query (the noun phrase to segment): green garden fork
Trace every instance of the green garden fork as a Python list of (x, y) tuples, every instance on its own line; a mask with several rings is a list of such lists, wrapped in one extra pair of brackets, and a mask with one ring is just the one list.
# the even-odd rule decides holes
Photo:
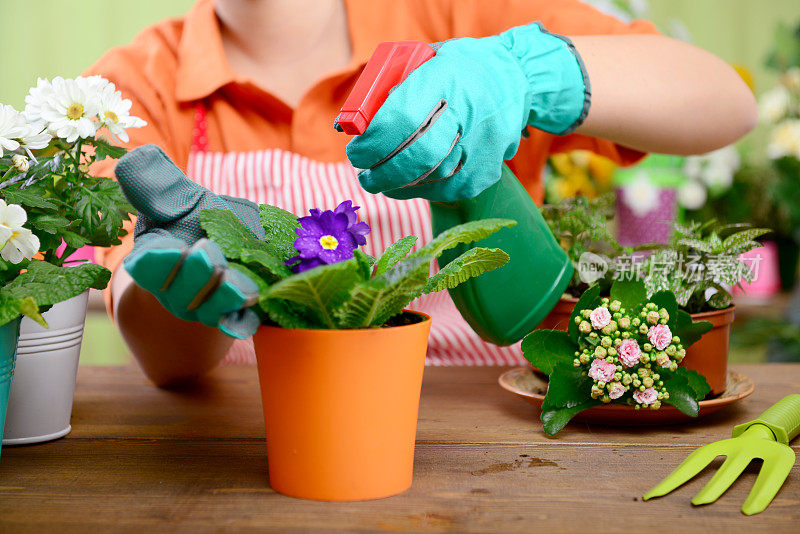
[(709, 504), (717, 500), (739, 476), (753, 459), (762, 459), (763, 464), (755, 483), (742, 508), (743, 514), (750, 515), (762, 512), (770, 503), (788, 476), (795, 462), (795, 453), (788, 444), (800, 431), (800, 394), (793, 394), (784, 398), (764, 412), (758, 419), (735, 427), (732, 433), (732, 438), (705, 445), (694, 452), (660, 483), (643, 496), (643, 501), (666, 495), (695, 476), (718, 456), (726, 456), (724, 463), (702, 490), (690, 501), (695, 505)]

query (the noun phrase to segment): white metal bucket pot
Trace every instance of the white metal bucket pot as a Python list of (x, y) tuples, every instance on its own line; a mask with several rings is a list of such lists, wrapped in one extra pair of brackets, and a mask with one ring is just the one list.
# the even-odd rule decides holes
[(22, 319), (18, 344), (16, 368), (12, 381), (2, 442), (3, 446), (29, 444), (47, 441), (63, 437), (71, 431), (70, 421), (77, 370), (83, 334), (89, 291), (55, 305), (43, 315), (50, 328), (46, 329), (27, 318)]

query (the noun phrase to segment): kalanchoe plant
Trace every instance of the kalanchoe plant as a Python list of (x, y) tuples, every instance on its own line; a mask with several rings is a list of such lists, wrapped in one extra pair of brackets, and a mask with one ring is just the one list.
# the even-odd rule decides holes
[(0, 221), (0, 226), (17, 227), (8, 238), (0, 230), (0, 238), (9, 239), (0, 255), (0, 324), (10, 321), (21, 312), (41, 321), (38, 312), (91, 288), (104, 288), (110, 278), (110, 271), (98, 265), (86, 264), (67, 268), (63, 265), (75, 251), (84, 246), (108, 246), (120, 243), (120, 236), (124, 235), (123, 223), (134, 212), (115, 181), (107, 178), (94, 176), (88, 171), (92, 164), (103, 159), (120, 157), (127, 151), (112, 144), (100, 131), (127, 142), (126, 128), (144, 126), (144, 121), (128, 114), (132, 102), (124, 99), (112, 83), (98, 76), (87, 78), (40, 80), (27, 96), (25, 112), (18, 112), (12, 106), (0, 105), (0, 220), (14, 206), (18, 216), (20, 211), (26, 216)]
[(477, 241), (516, 223), (506, 219), (490, 219), (472, 222), (449, 229), (415, 252), (410, 252), (418, 239), (414, 236), (404, 237), (388, 247), (380, 258), (369, 256), (357, 247), (366, 243), (369, 226), (358, 221), (351, 201), (345, 201), (334, 210), (311, 210), (311, 216), (299, 218), (275, 206), (260, 205), (262, 226), (266, 229), (267, 241), (257, 240), (233, 213), (223, 210), (204, 210), (200, 215), (201, 224), (210, 239), (219, 245), (231, 265), (249, 276), (260, 286), (260, 298), (256, 309), (264, 323), (288, 328), (327, 329), (369, 328), (401, 323), (403, 310), (411, 301), (422, 294), (454, 287), (468, 279), (504, 265), (510, 259), (503, 250), (474, 247), (449, 263), (433, 276), (429, 276), (430, 263), (444, 251), (461, 244)]
[(703, 375), (679, 366), (689, 346), (711, 329), (711, 324), (705, 321), (693, 322), (688, 313), (680, 309), (671, 291), (661, 291), (647, 298), (643, 282), (614, 282), (610, 297), (600, 298), (600, 286), (594, 285), (583, 293), (570, 317), (569, 332), (554, 330), (536, 330), (521, 342), (525, 357), (550, 378), (541, 416), (545, 432), (551, 435), (557, 433), (577, 414), (594, 406), (612, 402), (627, 404), (636, 409), (658, 409), (664, 404), (670, 404), (689, 416), (697, 417), (699, 408), (698, 402), (711, 390)]
[(752, 228), (747, 225), (720, 226), (714, 220), (705, 223), (675, 224), (674, 235), (670, 244), (654, 252), (644, 264), (643, 277), (648, 296), (664, 290), (673, 292), (680, 308), (691, 313), (695, 313), (725, 308), (731, 305), (730, 288), (739, 285), (742, 280), (751, 282), (753, 278), (753, 267), (739, 259), (739, 255), (761, 246), (755, 239), (771, 231), (763, 228)]

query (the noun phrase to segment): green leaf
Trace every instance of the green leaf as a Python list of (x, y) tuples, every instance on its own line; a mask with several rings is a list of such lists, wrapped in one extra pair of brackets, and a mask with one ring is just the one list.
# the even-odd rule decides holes
[(762, 228), (751, 228), (732, 234), (725, 239), (722, 244), (722, 248), (726, 251), (730, 251), (731, 249), (735, 249), (751, 242), (757, 238), (762, 236), (772, 231), (773, 230)]
[(9, 204), (18, 204), (28, 208), (37, 208), (49, 210), (54, 210), (58, 208), (57, 204), (37, 194), (29, 189), (5, 188), (0, 193)]
[(556, 365), (561, 364), (568, 365), (572, 364), (577, 346), (570, 338), (567, 332), (555, 330), (535, 330), (524, 338), (521, 345), (525, 358), (545, 374), (551, 374)]
[(491, 235), (504, 228), (508, 228), (517, 224), (515, 220), (507, 219), (492, 218), (468, 222), (452, 227), (440, 234), (414, 254), (417, 256), (429, 256), (438, 257), (443, 251), (459, 245), (481, 240)]
[(15, 298), (0, 292), (0, 325), (4, 325), (22, 315), (26, 315), (44, 327), (48, 326), (40, 314), (39, 309), (33, 298), (29, 297), (19, 298)]
[(28, 226), (35, 230), (43, 231), (52, 234), (54, 234), (70, 225), (71, 221), (60, 215), (51, 213), (46, 213), (38, 215), (30, 216), (28, 219)]
[(712, 245), (700, 239), (685, 238), (677, 240), (677, 245), (698, 250), (709, 254), (714, 252)]
[(372, 256), (365, 253), (360, 249), (356, 249), (354, 252), (354, 257), (358, 263), (362, 279), (367, 280), (371, 278), (373, 267), (377, 260)]
[(347, 301), (354, 286), (361, 280), (358, 263), (354, 258), (343, 262), (316, 267), (282, 280), (271, 286), (265, 298), (268, 300), (281, 299), (303, 306), (327, 328), (339, 328), (333, 311)]
[(647, 297), (645, 286), (641, 280), (631, 281), (618, 280), (614, 282), (611, 287), (610, 294), (611, 300), (617, 300), (621, 302), (622, 306), (630, 316), (638, 312)]
[(422, 292), (426, 294), (454, 288), (471, 278), (479, 276), (485, 272), (493, 270), (503, 266), (509, 261), (509, 255), (501, 249), (494, 248), (490, 249), (481, 247), (476, 247), (470, 249), (445, 265), (441, 270), (428, 280)]
[(600, 305), (600, 289), (599, 285), (593, 285), (584, 292), (579, 299), (570, 315), (569, 326), (568, 324), (570, 338), (577, 344), (578, 338), (578, 326), (575, 322), (575, 319), (582, 310), (587, 309), (593, 309)]
[(268, 252), (266, 242), (258, 239), (253, 234), (232, 211), (217, 209), (205, 209), (200, 212), (199, 217), (200, 223), (210, 239), (219, 245), (227, 259), (237, 260), (241, 259), (241, 255), (244, 250), (260, 250)]
[(541, 419), (545, 433), (552, 436), (556, 434), (560, 431), (579, 413), (601, 403), (595, 400), (590, 400), (575, 405), (568, 408), (564, 407), (560, 408), (542, 405)]
[(669, 399), (665, 399), (665, 402), (675, 407), (683, 413), (692, 417), (697, 417), (699, 410), (699, 405), (693, 389), (690, 385), (687, 377), (679, 374), (674, 374), (671, 378), (665, 381), (665, 386), (669, 394)]
[(676, 326), (673, 330), (680, 339), (683, 346), (686, 349), (699, 340), (703, 335), (711, 330), (713, 326), (709, 321), (701, 321), (693, 322), (690, 314), (683, 310), (679, 310), (677, 314), (677, 322)]
[(412, 235), (404, 237), (392, 244), (384, 251), (377, 263), (375, 269), (375, 275), (381, 275), (393, 266), (410, 252), (418, 238)]
[(20, 274), (12, 281), (0, 290), (0, 293), (13, 298), (22, 299), (31, 296), (39, 306), (48, 306), (61, 302), (78, 295), (89, 288), (104, 289), (107, 285), (111, 274), (109, 270), (99, 265), (88, 263), (77, 265), (73, 267), (59, 267), (43, 261), (32, 261), (28, 266), (28, 270)]
[(670, 330), (676, 330), (678, 311), (678, 306), (675, 295), (670, 291), (660, 291), (651, 296), (649, 301), (657, 305), (659, 309), (665, 308), (669, 316), (669, 320), (667, 324), (670, 328)]
[(678, 367), (673, 374), (673, 376), (678, 376), (685, 377), (688, 384), (694, 393), (695, 399), (699, 401), (705, 398), (705, 397), (711, 390), (710, 386), (704, 376), (694, 370), (690, 370), (684, 367)]
[(240, 261), (258, 272), (260, 275), (268, 280), (277, 280), (286, 278), (294, 274), (282, 261), (265, 250), (255, 249), (243, 249), (240, 255)]
[(70, 248), (78, 249), (86, 245), (89, 241), (88, 239), (74, 232), (65, 230), (59, 232), (60, 236), (66, 243)]
[(118, 159), (125, 155), (127, 151), (125, 148), (112, 145), (98, 138), (96, 138), (92, 143), (95, 147), (95, 159), (98, 161), (108, 158), (114, 159)]
[(381, 325), (393, 316), (398, 314), (415, 298), (419, 296), (428, 278), (431, 256), (412, 256), (400, 262), (383, 274), (355, 285), (350, 292), (350, 299), (335, 314), (342, 328), (362, 328)]
[(254, 282), (258, 288), (260, 298), (264, 296), (268, 293), (270, 286), (261, 276), (246, 266), (235, 262), (228, 262), (228, 267), (234, 270), (238, 271), (246, 276)]
[(267, 237), (268, 251), (282, 261), (285, 261), (297, 254), (297, 250), (294, 247), (294, 243), (297, 238), (295, 229), (300, 227), (297, 216), (287, 211), (277, 207), (269, 205), (259, 205), (261, 223), (264, 228)]
[(312, 316), (307, 309), (292, 302), (283, 300), (263, 299), (258, 303), (260, 308), (274, 323), (283, 328), (302, 329), (321, 329), (326, 328), (317, 318)]
[(32, 297), (26, 297), (18, 300), (20, 304), (20, 312), (22, 315), (26, 316), (45, 328), (49, 328), (47, 323), (40, 313), (38, 305)]
[(556, 364), (551, 373), (546, 398), (547, 402), (552, 406), (557, 408), (572, 407), (592, 399), (591, 398), (591, 388), (594, 382), (590, 377), (583, 375), (582, 368), (573, 366), (572, 362)]

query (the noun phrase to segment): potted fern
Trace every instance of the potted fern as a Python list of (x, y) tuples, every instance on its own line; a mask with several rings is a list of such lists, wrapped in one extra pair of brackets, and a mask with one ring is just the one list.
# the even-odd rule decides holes
[(408, 236), (389, 246), (377, 260), (360, 250), (370, 227), (356, 217), (356, 208), (348, 200), (333, 210), (312, 210), (309, 216), (299, 218), (274, 206), (261, 206), (261, 220), (268, 237), (265, 242), (255, 238), (230, 210), (203, 210), (199, 219), (209, 238), (220, 246), (230, 265), (249, 276), (259, 285), (259, 301), (255, 308), (263, 323), (254, 337), (265, 419), (270, 484), (277, 491), (291, 496), (322, 500), (358, 500), (380, 498), (402, 492), (411, 485), (418, 406), (430, 321), (428, 316), (405, 309), (418, 295), (454, 287), (470, 278), (504, 265), (510, 259), (503, 250), (473, 247), (429, 278), (429, 264), (445, 250), (484, 238), (516, 223), (503, 219), (486, 219), (452, 228), (413, 252), (417, 237)]
[(125, 150), (112, 144), (105, 134), (127, 141), (126, 128), (144, 126), (144, 121), (128, 114), (131, 105), (111, 83), (97, 76), (87, 78), (40, 80), (27, 96), (25, 111), (18, 112), (9, 106), (3, 106), (0, 122), (0, 142), (8, 151), (0, 156), (0, 200), (20, 206), (27, 215), (26, 226), (36, 239), (36, 260), (19, 263), (28, 271), (16, 278), (24, 282), (35, 302), (45, 310), (41, 324), (23, 318), (20, 328), (15, 376), (12, 384), (3, 440), (5, 444), (28, 444), (58, 438), (68, 433), (78, 360), (81, 346), (89, 288), (104, 289), (110, 273), (100, 266), (72, 261), (71, 256), (85, 246), (108, 246), (119, 243), (119, 237), (124, 235), (123, 224), (133, 212), (117, 183), (107, 178), (93, 176), (88, 169), (95, 161), (123, 156)]

